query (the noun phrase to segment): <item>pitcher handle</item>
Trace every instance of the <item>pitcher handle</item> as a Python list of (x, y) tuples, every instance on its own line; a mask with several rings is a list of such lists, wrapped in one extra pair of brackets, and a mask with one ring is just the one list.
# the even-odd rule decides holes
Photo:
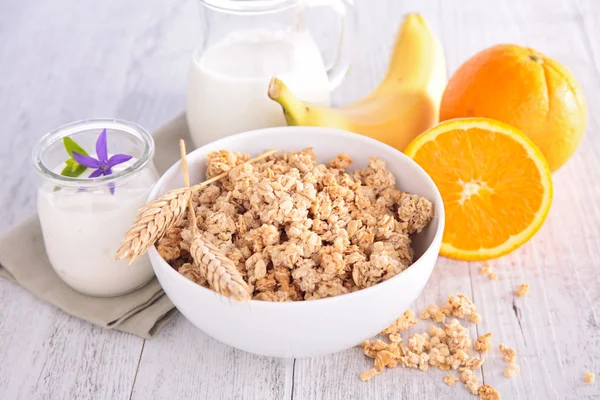
[(308, 0), (306, 4), (307, 8), (327, 7), (331, 7), (338, 16), (339, 20), (339, 38), (336, 53), (332, 61), (326, 67), (327, 74), (329, 79), (330, 90), (333, 90), (339, 86), (348, 72), (355, 55), (356, 47), (358, 36), (357, 10), (353, 0)]

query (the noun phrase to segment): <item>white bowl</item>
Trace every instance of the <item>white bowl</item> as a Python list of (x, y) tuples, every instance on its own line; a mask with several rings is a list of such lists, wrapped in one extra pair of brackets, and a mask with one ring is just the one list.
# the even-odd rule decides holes
[[(426, 197), (434, 204), (435, 218), (422, 232), (413, 238), (416, 260), (413, 265), (395, 277), (372, 287), (349, 294), (318, 300), (280, 303), (253, 300), (246, 303), (236, 303), (183, 277), (163, 260), (153, 246), (148, 252), (157, 277), (167, 295), (183, 315), (196, 326), (214, 338), (233, 347), (263, 356), (284, 357), (310, 357), (339, 351), (352, 347), (380, 332), (410, 307), (427, 282), (435, 265), (440, 247), (444, 225), (444, 211), (441, 195), (432, 180), (421, 167), (398, 150), (367, 137), (339, 130), (310, 127), (280, 127), (252, 131), (227, 137), (199, 148), (187, 156), (192, 185), (205, 179), (207, 153), (222, 149), (249, 153), (252, 157), (272, 148), (283, 150), (300, 150), (307, 147), (313, 147), (320, 162), (325, 162), (342, 152), (349, 153), (354, 160), (353, 168), (362, 168), (366, 166), (370, 156), (376, 156), (386, 161), (387, 167), (394, 175), (399, 189)], [(161, 177), (149, 196), (149, 202), (167, 191), (184, 186), (180, 164), (178, 161)]]

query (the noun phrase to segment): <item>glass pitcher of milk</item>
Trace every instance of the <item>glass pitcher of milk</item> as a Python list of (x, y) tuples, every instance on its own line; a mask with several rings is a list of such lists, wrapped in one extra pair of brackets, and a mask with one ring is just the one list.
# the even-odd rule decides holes
[[(194, 53), (188, 82), (186, 111), (188, 124), (194, 144), (198, 147), (225, 136), (254, 129), (285, 125), (285, 120), (280, 106), (268, 98), (267, 92), (270, 79), (276, 75), (301, 99), (319, 105), (329, 105), (331, 90), (341, 82), (349, 68), (356, 37), (356, 13), (352, 0), (199, 0), (201, 13), (201, 43)], [(338, 45), (330, 59), (334, 61), (327, 65), (318, 47), (305, 25), (306, 10), (318, 7), (320, 11), (329, 6), (338, 16)]]

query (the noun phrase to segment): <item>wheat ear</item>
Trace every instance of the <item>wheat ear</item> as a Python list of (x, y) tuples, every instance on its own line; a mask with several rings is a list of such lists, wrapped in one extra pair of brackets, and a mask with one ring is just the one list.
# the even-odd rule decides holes
[(129, 258), (131, 263), (138, 257), (143, 254), (172, 227), (178, 223), (182, 218), (192, 193), (189, 188), (184, 188), (171, 191), (141, 208), (136, 219), (131, 227), (125, 235), (120, 246), (115, 255), (115, 260)]
[[(188, 203), (188, 210), (190, 214), (191, 224), (193, 235), (193, 239), (190, 246), (190, 252), (194, 261), (195, 266), (199, 269), (200, 274), (204, 276), (207, 280), (211, 289), (230, 298), (241, 301), (250, 300), (249, 287), (238, 270), (233, 262), (224, 254), (213, 245), (203, 240), (198, 229), (195, 212), (192, 201), (190, 196)], [(185, 143), (181, 139), (180, 146), (185, 187), (190, 187), (189, 176), (186, 157)]]
[(232, 260), (226, 257), (222, 252), (209, 242), (204, 240), (199, 234), (196, 234), (190, 245), (190, 252), (195, 263), (206, 277), (211, 289), (227, 297), (240, 301), (246, 301), (250, 299), (250, 289)]
[[(196, 192), (208, 185), (227, 176), (230, 171), (227, 171), (208, 180), (193, 186), (179, 189), (172, 190), (155, 200), (147, 204), (140, 209), (134, 222), (123, 238), (120, 246), (116, 253), (114, 259), (117, 260), (128, 258), (131, 264), (136, 258), (143, 254), (172, 227), (178, 223), (184, 216), (186, 208), (191, 201), (192, 193)], [(277, 152), (277, 150), (271, 150), (245, 162), (244, 164), (258, 161), (271, 155)]]

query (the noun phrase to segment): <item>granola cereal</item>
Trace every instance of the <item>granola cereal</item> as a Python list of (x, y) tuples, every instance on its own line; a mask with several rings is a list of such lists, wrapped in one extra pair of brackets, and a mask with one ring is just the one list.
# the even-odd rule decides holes
[(428, 308), (424, 310), (419, 314), (419, 318), (424, 319), (430, 319), (434, 322), (445, 322), (446, 316), (442, 311), (439, 306), (435, 305), (436, 304), (432, 304), (428, 306)]
[(427, 320), (430, 319), (434, 322), (439, 323), (437, 322), (445, 323), (446, 317), (451, 316), (461, 319), (468, 318), (471, 323), (479, 323), (481, 319), (481, 315), (476, 312), (476, 308), (473, 302), (464, 294), (450, 295), (446, 303), (446, 304), (441, 307), (434, 304), (429, 305), (427, 309), (423, 310), (419, 315), (419, 318)]
[(480, 323), (482, 318), (480, 314), (478, 313), (474, 313), (469, 316), (469, 320), (471, 323), (478, 324)]
[(595, 383), (595, 374), (591, 372), (587, 371), (586, 371), (583, 376), (583, 379), (585, 383), (591, 384)]
[(520, 284), (515, 291), (515, 294), (519, 297), (523, 297), (527, 295), (529, 290), (529, 285), (527, 284)]
[(460, 379), (454, 375), (449, 373), (445, 375), (443, 380), (445, 384), (449, 386), (452, 386)]
[(476, 308), (474, 304), (466, 295), (462, 294), (457, 294), (459, 295), (449, 297), (447, 302), (445, 306), (442, 310), (447, 310), (449, 315), (459, 318), (464, 318), (469, 317), (476, 312)]
[(481, 386), (480, 386), (477, 393), (479, 396), (480, 400), (499, 400), (501, 399), (500, 394), (491, 386), (486, 384)]
[(492, 336), (492, 332), (487, 333), (481, 336), (476, 340), (474, 344), (474, 348), (477, 352), (482, 353), (487, 353), (491, 346), (490, 340)]
[(478, 394), (480, 384), (476, 377), (471, 369), (465, 368), (460, 368), (460, 379), (465, 385), (468, 390), (473, 394)]
[(491, 264), (487, 261), (482, 265), (480, 266), (479, 270), (479, 274), (482, 275), (487, 275), (491, 273), (492, 271)]
[(496, 273), (492, 272), (488, 274), (488, 278), (491, 280), (496, 280), (498, 279), (498, 275)]
[[(399, 333), (405, 331), (411, 326), (417, 323), (414, 319), (415, 314), (412, 310), (408, 310), (397, 320), (379, 334), (388, 337), (389, 342), (379, 339), (367, 340), (360, 344), (365, 355), (374, 360), (372, 368), (360, 374), (360, 380), (366, 381), (383, 372), (385, 368), (401, 367), (419, 369), (426, 372), (431, 366), (444, 371), (457, 370), (460, 376), (449, 373), (444, 376), (444, 383), (452, 387), (459, 379), (472, 394), (479, 395), (481, 399), (495, 400), (500, 398), (499, 393), (489, 385), (481, 385), (473, 372), (480, 368), (484, 362), (483, 358), (471, 355), (473, 348), (482, 353), (486, 352), (490, 347), (491, 332), (482, 336), (473, 344), (467, 328), (461, 324), (457, 318), (473, 320), (473, 316), (481, 320), (472, 301), (465, 294), (450, 296), (444, 306), (431, 305), (419, 313), (420, 319), (432, 319), (435, 323), (429, 326), (426, 332), (414, 333), (404, 343)], [(437, 324), (452, 316), (456, 317), (441, 326)], [(518, 370), (518, 365), (514, 364), (513, 369)]]
[[(207, 179), (228, 172), (226, 177), (208, 185), (191, 197), (196, 219), (196, 231), (201, 233), (202, 239), (231, 260), (249, 287), (252, 299), (267, 301), (292, 301), (317, 299), (339, 295), (370, 287), (397, 275), (412, 264), (414, 255), (411, 245), (411, 235), (420, 232), (433, 217), (433, 206), (426, 198), (396, 190), (394, 176), (388, 171), (383, 160), (372, 157), (366, 168), (346, 172), (353, 162), (348, 154), (340, 154), (327, 164), (318, 163), (312, 148), (296, 152), (281, 152), (250, 164), (248, 155), (224, 150), (208, 154)], [(190, 245), (194, 236), (190, 217), (185, 217), (157, 243), (157, 250), (167, 262), (190, 280), (208, 288), (207, 279), (202, 275), (205, 268), (195, 268), (190, 255)], [(387, 333), (393, 341), (400, 342), (396, 334), (415, 322), (414, 315), (401, 317), (395, 328)]]
[(514, 363), (516, 360), (516, 352), (513, 348), (509, 348), (504, 345), (505, 344), (499, 344), (499, 349), (502, 355), (503, 355), (503, 359), (510, 364)]
[(382, 335), (391, 334), (396, 334), (400, 332), (406, 331), (412, 325), (418, 324), (416, 323), (414, 310), (413, 312), (411, 309), (405, 311), (401, 317), (399, 318), (392, 324), (381, 332)]
[(509, 366), (504, 369), (503, 374), (506, 378), (511, 378), (515, 375), (520, 371), (520, 366), (514, 363), (510, 363)]
[(361, 373), (360, 376), (360, 380), (364, 382), (369, 380), (374, 376), (380, 374), (381, 372), (374, 368), (373, 368), (371, 369), (370, 369)]

